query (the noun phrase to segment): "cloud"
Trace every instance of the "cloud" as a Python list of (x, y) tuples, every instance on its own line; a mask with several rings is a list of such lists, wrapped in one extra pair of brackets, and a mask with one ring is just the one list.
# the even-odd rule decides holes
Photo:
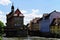
[(31, 20), (36, 17), (42, 17), (42, 14), (38, 14), (40, 13), (40, 10), (38, 9), (32, 9), (30, 14), (28, 11), (25, 11), (27, 10), (21, 11), (24, 15), (25, 16), (24, 19), (24, 24), (26, 24), (30, 22), (30, 20)]
[(21, 12), (25, 14), (26, 13), (29, 11), (21, 10)]
[(3, 14), (2, 10), (1, 12), (0, 10), (0, 15)]
[(0, 11), (0, 22), (1, 20), (4, 24), (5, 26), (6, 20), (5, 22), (6, 16), (6, 14), (5, 16), (3, 11)]
[(0, 4), (3, 5), (7, 5), (11, 3), (11, 1), (9, 0), (0, 0)]

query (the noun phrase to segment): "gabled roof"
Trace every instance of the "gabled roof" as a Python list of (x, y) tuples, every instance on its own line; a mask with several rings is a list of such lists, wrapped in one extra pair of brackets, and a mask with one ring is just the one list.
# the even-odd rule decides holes
[(10, 15), (14, 13), (15, 12), (10, 12), (10, 13), (6, 15)]
[[(49, 19), (50, 15), (54, 13), (58, 13), (57, 14), (55, 14), (59, 16), (60, 14), (60, 12), (59, 12), (55, 10), (53, 11), (46, 16), (45, 15), (45, 19)], [(42, 16), (42, 19), (41, 17), (39, 21), (40, 21), (44, 18)]]
[[(18, 8), (14, 13), (15, 14), (22, 14), (19, 10)], [(8, 15), (9, 15), (13, 14), (12, 10)]]
[(48, 14), (45, 18), (49, 18), (49, 17), (53, 12), (57, 12), (56, 11), (55, 9), (54, 11)]
[(15, 14), (22, 14), (18, 8), (15, 12)]
[(19, 9), (17, 9), (14, 14), (14, 16), (20, 16), (24, 17), (25, 16), (21, 13)]
[(55, 12), (55, 14), (56, 12), (59, 17), (60, 13), (60, 12), (59, 12), (55, 10), (53, 11), (46, 16), (45, 17), (46, 19), (50, 17), (51, 14)]
[(17, 11), (11, 12), (8, 14), (6, 15), (8, 16), (12, 16), (10, 17), (14, 16), (17, 16), (24, 17), (24, 16), (20, 11), (19, 9), (15, 10)]

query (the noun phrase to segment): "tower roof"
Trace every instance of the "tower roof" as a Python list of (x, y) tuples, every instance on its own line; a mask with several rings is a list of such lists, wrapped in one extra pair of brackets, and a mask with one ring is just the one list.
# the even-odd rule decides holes
[(11, 9), (14, 9), (14, 5), (12, 3)]
[(23, 15), (17, 7), (17, 10), (15, 12), (16, 15), (23, 16)]
[(22, 14), (18, 8), (15, 12), (15, 14)]

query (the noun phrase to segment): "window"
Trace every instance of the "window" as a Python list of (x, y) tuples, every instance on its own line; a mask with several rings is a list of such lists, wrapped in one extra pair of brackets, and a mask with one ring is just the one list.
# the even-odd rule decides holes
[(15, 24), (15, 26), (20, 26), (20, 24)]
[(22, 21), (22, 18), (18, 17), (14, 18), (15, 21)]
[(21, 26), (22, 20), (23, 19), (19, 17), (15, 17), (17, 18), (14, 18), (15, 22), (15, 26)]

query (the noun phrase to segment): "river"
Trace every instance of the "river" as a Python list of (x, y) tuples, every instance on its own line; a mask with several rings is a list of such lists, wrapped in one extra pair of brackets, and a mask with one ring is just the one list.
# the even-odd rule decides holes
[(60, 39), (56, 38), (50, 38), (38, 37), (21, 37), (15, 38), (17, 37), (9, 38), (3, 37), (2, 40), (60, 40)]

